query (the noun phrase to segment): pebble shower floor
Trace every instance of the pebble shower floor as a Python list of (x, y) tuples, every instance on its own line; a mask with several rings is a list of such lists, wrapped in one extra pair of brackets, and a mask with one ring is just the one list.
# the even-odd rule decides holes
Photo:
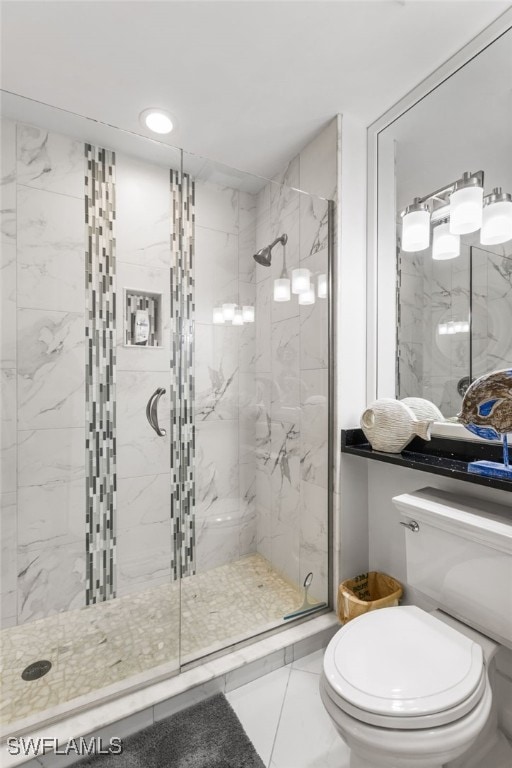
[[(178, 583), (168, 584), (77, 610), (55, 614), (43, 619), (1, 631), (1, 677), (2, 697), (0, 722), (4, 726), (138, 674), (175, 661), (178, 667), (181, 640), (181, 664), (278, 625), (285, 615), (301, 606), (303, 591), (285, 580), (261, 555), (255, 554), (200, 574), (182, 579), (180, 588)], [(52, 668), (43, 678), (27, 682), (20, 675), (27, 665), (40, 659), (51, 660)], [(181, 619), (181, 639), (179, 629)]]

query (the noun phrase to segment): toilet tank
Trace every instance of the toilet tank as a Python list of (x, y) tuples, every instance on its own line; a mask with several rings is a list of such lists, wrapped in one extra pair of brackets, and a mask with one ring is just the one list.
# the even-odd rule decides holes
[(394, 497), (393, 502), (399, 509), (402, 523), (418, 523), (417, 531), (412, 530), (415, 526), (405, 528), (407, 584), (432, 599), (443, 610), (512, 649), (512, 507), (471, 499), (430, 488), (426, 488)]

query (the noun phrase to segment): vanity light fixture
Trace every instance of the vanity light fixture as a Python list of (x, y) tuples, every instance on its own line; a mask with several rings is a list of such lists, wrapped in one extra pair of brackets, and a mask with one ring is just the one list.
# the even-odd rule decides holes
[(439, 223), (434, 225), (433, 231), (432, 250), (432, 258), (435, 260), (446, 260), (455, 258), (460, 255), (460, 236), (452, 234), (450, 231), (448, 219), (441, 219)]
[(255, 310), (254, 306), (248, 305), (244, 305), (242, 308), (242, 314), (244, 323), (254, 323), (255, 319)]
[(223, 307), (215, 307), (213, 310), (213, 323), (216, 324), (224, 324), (225, 322)]
[(232, 322), (233, 326), (240, 326), (244, 324), (242, 309), (238, 308), (236, 308), (234, 312), (234, 316)]
[(140, 120), (143, 126), (155, 133), (162, 135), (170, 133), (173, 129), (173, 123), (170, 114), (163, 110), (154, 108), (150, 108), (143, 111), (140, 116)]
[(281, 277), (281, 278), (274, 280), (274, 292), (273, 296), (275, 302), (283, 302), (290, 301), (291, 295), (290, 286), (290, 282), (289, 278), (285, 278)]
[(447, 323), (438, 323), (438, 331), (439, 335), (453, 335), (459, 333), (468, 333), (470, 326), (468, 321), (448, 321)]
[(430, 228), (433, 227), (433, 237), (432, 258), (438, 260), (454, 258), (460, 254), (460, 235), (474, 232), (481, 229), (481, 245), (491, 245), (500, 244), (512, 239), (512, 195), (502, 191), (501, 187), (495, 187), (490, 195), (484, 196), (484, 171), (480, 171), (473, 173), (465, 172), (460, 179), (422, 198), (414, 198), (413, 203), (401, 212), (402, 228), (401, 249), (405, 252), (415, 252), (423, 250), (430, 245)]
[(401, 247), (404, 252), (415, 252), (424, 250), (430, 245), (430, 208), (427, 202), (419, 198), (415, 198), (412, 204), (405, 209), (402, 213), (402, 232)]
[(493, 245), (500, 244), (512, 239), (512, 195), (507, 193), (503, 193), (501, 187), (493, 188), (493, 193), (484, 197), (483, 204), (484, 206), (483, 211), (481, 235), (480, 242), (484, 245)]
[(283, 243), (283, 261), (281, 274), (279, 278), (274, 280), (273, 297), (275, 302), (285, 302), (290, 301), (291, 296), (290, 289), (290, 281), (287, 270), (286, 261), (286, 243), (288, 239), (286, 235), (286, 239)]
[(473, 174), (465, 172), (462, 178), (454, 183), (454, 188), (450, 195), (450, 233), (459, 235), (471, 233), (480, 229), (482, 225), (483, 197), (483, 174)]
[(228, 322), (232, 322), (234, 318), (236, 305), (235, 303), (224, 303), (222, 306), (224, 320)]
[(301, 294), (309, 291), (311, 287), (310, 282), (310, 270), (303, 268), (297, 268), (292, 271), (292, 292), (295, 294), (301, 295)]
[(317, 278), (317, 294), (318, 298), (327, 298), (327, 274), (319, 274)]
[(301, 292), (298, 296), (298, 301), (299, 305), (311, 305), (315, 303), (315, 294), (314, 285), (310, 285), (310, 288), (306, 291)]

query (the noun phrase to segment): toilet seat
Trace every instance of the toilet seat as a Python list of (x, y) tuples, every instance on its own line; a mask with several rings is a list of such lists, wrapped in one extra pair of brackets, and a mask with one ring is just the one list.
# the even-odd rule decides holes
[(487, 685), (487, 679), (481, 646), (455, 629), (415, 606), (404, 606), (367, 613), (345, 625), (331, 640), (324, 657), (324, 677), (327, 693), (334, 704), (357, 720), (385, 728), (402, 729), (420, 729), (444, 725), (458, 720), (474, 708), (482, 697)]

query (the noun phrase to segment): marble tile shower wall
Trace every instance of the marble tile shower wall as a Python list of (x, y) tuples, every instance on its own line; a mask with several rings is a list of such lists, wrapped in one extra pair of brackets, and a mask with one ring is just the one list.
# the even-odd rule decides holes
[(196, 425), (196, 571), (201, 572), (237, 559), (256, 550), (255, 472), (253, 418), (255, 385), (254, 380), (255, 328), (259, 321), (239, 327), (230, 325), (214, 325), (212, 321), (213, 308), (228, 302), (255, 306), (256, 293), (254, 261), (256, 200), (253, 194), (196, 180), (195, 269)]
[[(256, 437), (256, 464), (257, 550), (291, 581), (299, 584), (311, 570), (314, 575), (312, 594), (319, 599), (327, 599), (328, 580), (328, 493), (327, 476), (328, 454), (328, 301), (318, 296), (314, 305), (300, 307), (295, 295), (289, 303), (273, 302), (273, 281), (282, 270), (282, 250), (275, 248), (271, 269), (256, 265), (256, 333), (254, 433)], [(259, 248), (285, 232), (288, 236), (286, 259), (289, 271), (299, 266), (310, 269), (316, 287), (317, 276), (328, 272), (328, 206), (326, 201), (296, 192), (296, 187), (334, 200), (336, 188), (336, 123), (334, 122), (295, 158), (273, 184), (266, 185), (258, 195), (256, 237)]]
[(84, 508), (85, 488), (84, 378), (85, 330), (84, 197), (84, 144), (28, 126), (3, 120), (2, 127), (2, 311), (2, 507), (2, 627), (36, 619), (47, 614), (50, 600), (54, 611), (82, 607), (85, 594)]
[[(171, 483), (170, 478), (170, 441), (169, 404), (170, 294), (169, 267), (171, 260), (170, 238), (171, 226), (169, 170), (116, 152), (117, 353), (117, 596), (122, 596), (169, 582), (171, 578), (171, 539), (169, 513)], [(125, 289), (130, 289), (161, 296), (161, 348), (144, 348), (123, 346)], [(167, 389), (159, 404), (159, 423), (167, 432), (166, 437), (160, 437), (148, 427), (145, 411), (148, 398), (159, 386)]]

